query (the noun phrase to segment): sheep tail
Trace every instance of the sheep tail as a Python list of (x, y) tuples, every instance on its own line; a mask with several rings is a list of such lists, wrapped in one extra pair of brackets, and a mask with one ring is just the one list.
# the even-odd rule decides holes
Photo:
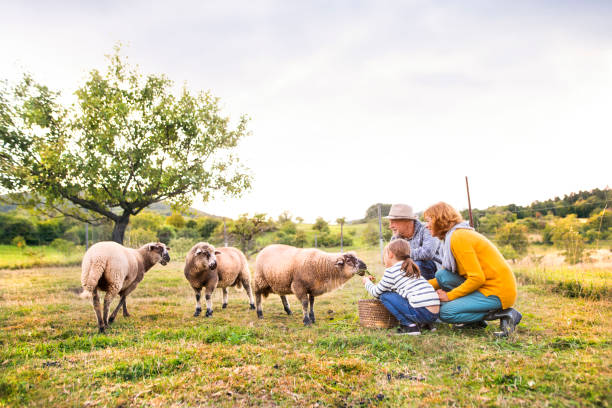
[(84, 288), (82, 292), (79, 295), (80, 298), (85, 299), (91, 298), (93, 297), (93, 293), (90, 291)]
[(88, 270), (86, 274), (83, 274), (81, 281), (83, 289), (83, 291), (80, 296), (83, 298), (93, 297), (92, 293), (97, 286), (99, 281), (101, 277), (104, 272), (104, 263), (100, 260), (95, 260), (91, 262)]

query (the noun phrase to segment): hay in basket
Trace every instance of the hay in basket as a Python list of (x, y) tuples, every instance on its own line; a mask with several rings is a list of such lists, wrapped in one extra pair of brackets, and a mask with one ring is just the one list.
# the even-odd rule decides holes
[(400, 325), (396, 318), (392, 315), (378, 299), (362, 299), (358, 301), (358, 311), (360, 324), (364, 327), (373, 328), (390, 328)]

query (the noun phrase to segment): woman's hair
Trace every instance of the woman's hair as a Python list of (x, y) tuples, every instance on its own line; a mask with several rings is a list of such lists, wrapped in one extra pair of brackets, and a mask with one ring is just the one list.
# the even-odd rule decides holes
[(443, 202), (440, 202), (429, 207), (424, 213), (424, 217), (430, 220), (431, 229), (432, 235), (443, 240), (447, 232), (454, 226), (463, 220), (460, 214), (453, 207), (448, 204)]
[(409, 242), (403, 239), (396, 239), (388, 244), (385, 249), (389, 251), (398, 259), (403, 261), (401, 266), (401, 270), (405, 272), (405, 276), (411, 278), (417, 278), (421, 276), (419, 267), (410, 257), (410, 246)]

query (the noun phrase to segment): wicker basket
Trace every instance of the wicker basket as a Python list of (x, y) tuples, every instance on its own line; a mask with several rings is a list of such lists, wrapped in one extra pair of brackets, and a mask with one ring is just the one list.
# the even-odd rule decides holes
[(362, 299), (358, 301), (358, 309), (360, 324), (365, 327), (372, 328), (390, 328), (400, 325), (397, 320), (378, 299)]

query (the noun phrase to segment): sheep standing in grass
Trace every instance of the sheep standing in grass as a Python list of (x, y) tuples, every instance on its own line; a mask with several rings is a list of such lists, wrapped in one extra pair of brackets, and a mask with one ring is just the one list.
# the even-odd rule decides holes
[[(82, 263), (82, 270), (81, 281), (83, 289), (82, 297), (93, 296), (93, 305), (96, 315), (100, 332), (104, 332), (105, 328), (113, 322), (120, 307), (123, 307), (124, 318), (129, 316), (126, 305), (126, 298), (136, 287), (143, 278), (145, 273), (158, 262), (165, 266), (170, 260), (167, 247), (162, 243), (149, 243), (137, 249), (127, 248), (117, 243), (108, 241), (96, 243), (85, 253)], [(112, 300), (118, 293), (121, 297), (119, 303), (113, 313), (108, 317), (109, 308)], [(103, 315), (100, 309), (100, 303), (97, 289), (105, 291)]]
[(202, 288), (205, 288), (206, 310), (206, 317), (212, 316), (213, 312), (211, 296), (216, 287), (222, 288), (223, 294), (222, 308), (227, 308), (228, 295), (227, 288), (230, 286), (243, 287), (247, 293), (251, 309), (255, 309), (250, 283), (250, 272), (245, 255), (238, 249), (231, 247), (225, 247), (217, 248), (205, 242), (200, 242), (192, 247), (187, 255), (184, 272), (186, 278), (195, 292), (196, 306), (194, 317), (199, 316), (202, 310), (200, 302)]
[[(261, 303), (261, 296), (266, 297), (270, 292), (280, 295), (286, 314), (292, 314), (285, 295), (294, 293), (302, 304), (304, 326), (315, 322), (313, 307), (315, 297), (335, 289), (342, 285), (355, 274), (364, 275), (368, 266), (352, 252), (341, 254), (331, 254), (315, 249), (302, 249), (284, 245), (276, 244), (265, 247), (257, 256), (253, 284), (256, 300), (257, 316), (263, 318)], [(308, 304), (310, 304), (310, 312), (308, 313)]]

